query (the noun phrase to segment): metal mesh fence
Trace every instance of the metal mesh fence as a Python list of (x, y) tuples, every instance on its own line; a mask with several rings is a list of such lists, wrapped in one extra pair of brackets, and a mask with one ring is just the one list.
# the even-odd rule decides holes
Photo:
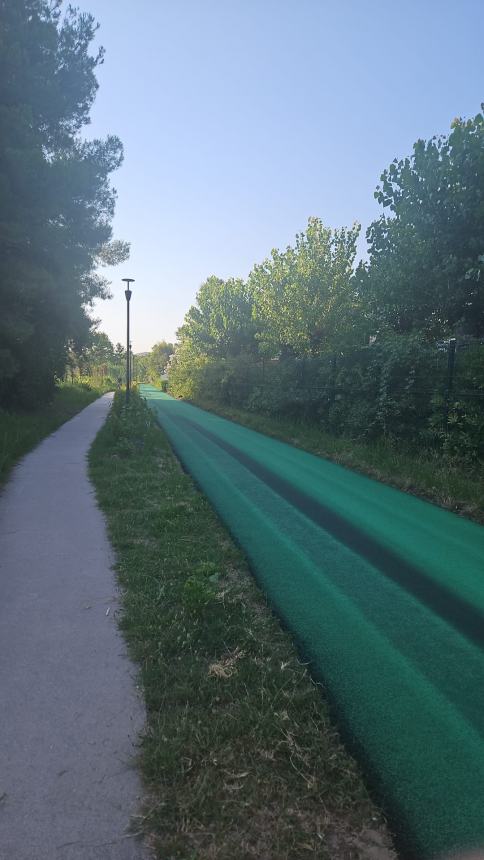
[(400, 433), (411, 427), (418, 429), (426, 426), (431, 416), (440, 415), (443, 430), (458, 411), (484, 416), (484, 340), (451, 340), (435, 344), (425, 344), (402, 340), (397, 350), (377, 343), (349, 352), (311, 358), (281, 356), (275, 359), (248, 359), (227, 364), (218, 381), (220, 398), (232, 404), (265, 411), (315, 416), (331, 426), (341, 427), (346, 424), (350, 430), (367, 425), (375, 426), (379, 424), (382, 430)]

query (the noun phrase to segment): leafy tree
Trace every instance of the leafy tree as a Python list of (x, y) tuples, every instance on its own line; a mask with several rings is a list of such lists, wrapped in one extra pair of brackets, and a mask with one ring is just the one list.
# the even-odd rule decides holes
[[(182, 397), (188, 399), (194, 399), (202, 393), (204, 381), (204, 374), (210, 361), (207, 356), (201, 353), (199, 349), (195, 347), (189, 338), (185, 337), (176, 345), (174, 353), (168, 365), (170, 391), (177, 397)], [(211, 362), (216, 366), (216, 360), (212, 358)]]
[(69, 347), (66, 365), (67, 372), (73, 378), (80, 376), (111, 378), (114, 382), (120, 377), (124, 377), (125, 369), (125, 352), (119, 343), (116, 348), (105, 333), (92, 328), (87, 341), (80, 349), (76, 349), (72, 343)]
[[(442, 456), (471, 468), (482, 463), (484, 448), (483, 380), (484, 290), (484, 118), (481, 113), (469, 120), (455, 120), (449, 135), (415, 143), (412, 157), (394, 161), (383, 175), (375, 196), (387, 211), (368, 228), (369, 260), (353, 271), (359, 227), (330, 231), (316, 218), (309, 219), (308, 228), (284, 251), (273, 250), (269, 258), (253, 268), (247, 283), (210, 277), (202, 286), (179, 332), (180, 341), (168, 368), (172, 394), (204, 403), (224, 403), (273, 414), (317, 420), (320, 427), (354, 437), (381, 437), (436, 448)], [(450, 334), (471, 336), (458, 337), (453, 391), (448, 390), (448, 354), (441, 341)]]
[(17, 400), (31, 403), (50, 396), (56, 376), (63, 375), (69, 342), (78, 349), (89, 340), (91, 321), (86, 313), (95, 298), (108, 296), (108, 283), (95, 272), (97, 266), (120, 262), (128, 256), (128, 244), (111, 241), (115, 194), (109, 183), (109, 174), (122, 163), (122, 145), (116, 137), (90, 141), (81, 140), (80, 131), (89, 121), (89, 113), (97, 88), (95, 69), (103, 60), (103, 49), (92, 55), (89, 48), (97, 28), (92, 17), (69, 7), (63, 16), (60, 3), (46, 0), (0, 0), (0, 300), (3, 311), (0, 323), (0, 402), (7, 404)]
[(369, 244), (369, 262), (360, 266), (358, 274), (360, 294), (368, 303), (376, 330), (388, 327), (397, 332), (424, 331), (432, 338), (458, 331), (477, 336), (484, 334), (484, 119), (480, 112), (472, 120), (454, 120), (450, 134), (415, 143), (412, 157), (394, 161), (382, 176), (374, 197), (391, 213), (383, 215), (371, 225), (367, 233)]
[(134, 368), (135, 374), (134, 379), (138, 382), (146, 382), (150, 380), (149, 367), (149, 353), (138, 353), (134, 355)]
[(216, 357), (225, 357), (236, 356), (244, 352), (256, 352), (255, 333), (256, 329), (253, 317), (253, 302), (250, 287), (241, 280), (232, 278), (225, 281), (212, 275), (201, 285), (196, 298), (196, 305), (191, 307), (185, 317), (184, 323), (178, 332), (179, 340), (190, 342), (194, 350), (200, 354)]
[(161, 376), (165, 371), (170, 357), (174, 351), (174, 345), (163, 340), (154, 345), (148, 357), (147, 368), (148, 374), (150, 379), (155, 382), (159, 381)]
[(332, 351), (352, 342), (361, 342), (361, 318), (352, 279), (359, 225), (355, 225), (349, 229), (332, 230), (324, 227), (320, 219), (310, 217), (306, 232), (297, 235), (295, 247), (288, 246), (284, 252), (273, 250), (270, 258), (255, 266), (249, 278), (249, 283), (254, 299), (255, 314), (258, 320), (262, 350), (274, 354), (281, 352), (299, 356), (319, 354)]
[(89, 344), (84, 347), (80, 353), (78, 363), (81, 375), (95, 375), (100, 368), (104, 368), (106, 374), (115, 359), (113, 346), (109, 338), (104, 332), (94, 331), (91, 335)]

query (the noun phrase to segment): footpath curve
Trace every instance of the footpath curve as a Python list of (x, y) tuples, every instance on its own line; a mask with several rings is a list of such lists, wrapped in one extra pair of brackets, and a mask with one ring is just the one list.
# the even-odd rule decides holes
[(425, 860), (458, 850), (484, 846), (484, 528), (407, 494), (165, 395), (149, 385), (140, 388), (187, 470), (193, 475), (245, 552), (259, 582), (275, 610), (293, 633), (315, 674), (325, 685), (346, 739), (363, 764), (371, 785), (390, 816), (403, 856)]
[(115, 621), (117, 601), (112, 552), (87, 474), (86, 452), (107, 415), (112, 396), (105, 394), (45, 440), (16, 467), (0, 498), (0, 860), (140, 860), (146, 856), (139, 841), (127, 832), (131, 816), (139, 811), (141, 787), (132, 761), (136, 740), (145, 718), (133, 678), (135, 670), (129, 660)]

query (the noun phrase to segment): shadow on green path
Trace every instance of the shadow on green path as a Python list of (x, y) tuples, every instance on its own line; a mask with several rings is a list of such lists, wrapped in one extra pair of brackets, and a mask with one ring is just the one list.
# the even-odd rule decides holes
[(347, 739), (365, 766), (369, 779), (391, 818), (405, 856), (428, 859), (459, 848), (484, 847), (484, 528), (404, 493), (170, 397), (147, 385), (140, 388), (187, 470), (193, 475), (246, 553), (255, 574), (275, 610), (293, 632), (316, 675), (324, 682)]

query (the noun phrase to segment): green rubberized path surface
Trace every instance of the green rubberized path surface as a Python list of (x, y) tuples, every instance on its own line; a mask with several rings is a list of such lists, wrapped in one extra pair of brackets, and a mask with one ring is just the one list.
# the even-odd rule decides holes
[(372, 787), (388, 813), (404, 857), (430, 859), (451, 851), (484, 845), (484, 528), (397, 490), (175, 399), (147, 385), (140, 389), (169, 438), (182, 463), (198, 483), (245, 552), (262, 589), (312, 665), (313, 674), (323, 681), (346, 739), (362, 763)]

